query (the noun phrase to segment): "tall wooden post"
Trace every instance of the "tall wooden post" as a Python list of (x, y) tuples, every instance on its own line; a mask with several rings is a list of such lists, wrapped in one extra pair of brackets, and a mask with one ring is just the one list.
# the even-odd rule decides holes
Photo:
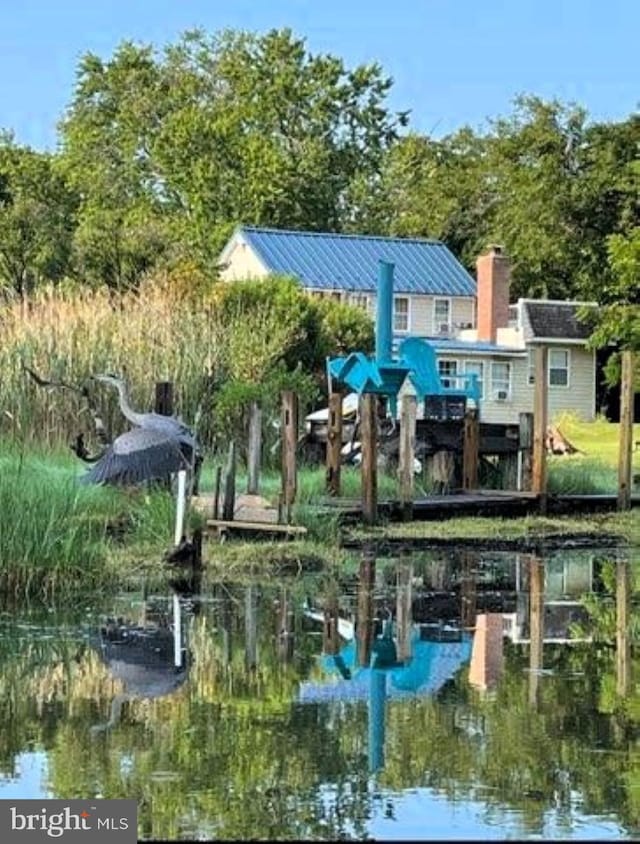
[(161, 382), (156, 382), (155, 389), (155, 412), (160, 414), (169, 416), (173, 414), (173, 383), (169, 381), (163, 381)]
[(631, 505), (632, 454), (634, 395), (633, 382), (633, 353), (629, 350), (624, 350), (622, 354), (621, 390), (620, 395), (620, 424), (618, 478), (618, 499), (617, 504), (618, 510), (629, 510)]
[(536, 706), (538, 702), (540, 672), (543, 666), (544, 614), (544, 562), (537, 557), (531, 556), (529, 562), (529, 584), (530, 590), (529, 601), (530, 653), (530, 672), (529, 701), (532, 706)]
[(397, 565), (396, 576), (397, 591), (396, 600), (396, 623), (397, 645), (397, 657), (399, 661), (406, 662), (411, 659), (412, 651), (412, 595), (413, 565), (405, 563)]
[(546, 434), (548, 422), (548, 392), (547, 388), (548, 368), (548, 348), (542, 345), (535, 348), (535, 375), (534, 408), (533, 468), (532, 477), (532, 490), (538, 497), (539, 511), (544, 514), (547, 509), (547, 471)]
[(297, 487), (297, 462), (298, 406), (297, 395), (292, 391), (282, 391), (282, 492), (283, 514), (286, 522), (291, 521), (291, 509), (296, 497)]
[(356, 633), (358, 664), (365, 667), (370, 665), (371, 649), (374, 629), (373, 620), (373, 593), (375, 578), (375, 570), (376, 562), (374, 552), (369, 548), (365, 548), (360, 564), (358, 586)]
[(229, 446), (228, 457), (224, 475), (223, 501), (222, 516), (223, 520), (230, 521), (234, 519), (235, 505), (236, 473), (236, 452), (235, 441), (230, 441)]
[(399, 465), (398, 469), (400, 492), (400, 503), (403, 519), (407, 521), (413, 519), (415, 444), (416, 436), (417, 402), (415, 395), (402, 395), (401, 404), (400, 419)]
[(277, 632), (278, 652), (280, 659), (284, 662), (290, 662), (293, 656), (294, 650), (294, 614), (293, 605), (289, 597), (287, 586), (283, 586), (281, 590), (281, 596), (277, 621), (278, 628)]
[(618, 560), (616, 566), (616, 662), (617, 694), (625, 697), (629, 692), (631, 685), (631, 659), (629, 629), (631, 604), (630, 597), (630, 562)]
[(259, 478), (261, 462), (262, 432), (262, 409), (257, 401), (251, 401), (249, 409), (249, 419), (247, 473), (247, 494), (258, 494), (259, 490)]
[(467, 491), (477, 489), (478, 485), (479, 438), (479, 421), (478, 414), (476, 409), (470, 409), (465, 412), (464, 423), (463, 462), (463, 480), (462, 484), (463, 490)]
[(532, 487), (532, 465), (534, 417), (532, 413), (524, 412), (519, 414), (519, 440), (518, 463), (518, 480), (517, 487), (519, 491), (530, 491)]
[(377, 400), (376, 394), (364, 394), (360, 400), (360, 419), (362, 451), (361, 476), (361, 485), (363, 520), (367, 525), (374, 525), (377, 520)]
[(339, 496), (341, 491), (341, 458), (343, 422), (342, 407), (343, 393), (334, 391), (329, 394), (327, 436), (326, 459), (326, 491), (331, 496)]

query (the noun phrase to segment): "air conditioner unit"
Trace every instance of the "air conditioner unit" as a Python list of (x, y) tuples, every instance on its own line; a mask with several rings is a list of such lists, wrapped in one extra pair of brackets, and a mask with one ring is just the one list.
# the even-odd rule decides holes
[(506, 390), (498, 390), (494, 391), (494, 400), (499, 401), (506, 401), (508, 398), (508, 391)]

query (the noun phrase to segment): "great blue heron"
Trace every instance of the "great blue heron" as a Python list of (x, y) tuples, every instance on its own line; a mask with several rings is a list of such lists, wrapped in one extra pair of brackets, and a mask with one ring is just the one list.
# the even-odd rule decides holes
[(115, 438), (83, 478), (84, 483), (105, 483), (126, 485), (164, 478), (181, 469), (190, 469), (201, 460), (201, 454), (197, 448), (194, 434), (182, 420), (175, 416), (167, 416), (153, 412), (139, 413), (131, 407), (125, 380), (115, 375), (93, 375), (94, 380), (111, 385), (117, 389), (121, 412), (135, 427)]

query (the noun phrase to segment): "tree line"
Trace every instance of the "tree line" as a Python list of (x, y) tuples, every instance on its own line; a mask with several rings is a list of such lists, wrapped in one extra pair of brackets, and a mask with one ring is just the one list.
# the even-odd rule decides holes
[(640, 160), (640, 113), (619, 121), (593, 122), (580, 106), (528, 95), (516, 98), (511, 114), (437, 138), (411, 130), (409, 112), (394, 112), (388, 102), (393, 82), (377, 62), (349, 68), (337, 55), (310, 53), (305, 40), (284, 28), (261, 34), (229, 30), (213, 34), (193, 30), (161, 49), (124, 41), (106, 61), (89, 52), (80, 59), (72, 98), (59, 124), (56, 152), (40, 152), (19, 144), (9, 131), (0, 132), (0, 288), (22, 298), (43, 283), (70, 283), (133, 290), (150, 271), (193, 272), (215, 279), (220, 248), (238, 223), (308, 230), (433, 237), (444, 241), (470, 270), (489, 241), (502, 244), (513, 260), (513, 295), (597, 301), (602, 305), (597, 342), (617, 341), (640, 348)]

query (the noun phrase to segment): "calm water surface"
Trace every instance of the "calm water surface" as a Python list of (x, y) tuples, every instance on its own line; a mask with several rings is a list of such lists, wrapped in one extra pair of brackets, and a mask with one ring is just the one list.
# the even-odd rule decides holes
[(621, 661), (616, 662), (614, 594), (595, 622), (584, 608), (584, 594), (609, 594), (624, 582), (615, 554), (591, 550), (559, 553), (542, 561), (525, 555), (456, 553), (378, 561), (369, 571), (336, 580), (327, 575), (239, 583), (187, 584), (161, 594), (138, 592), (99, 597), (83, 607), (5, 606), (0, 618), (0, 798), (136, 798), (140, 839), (497, 839), (631, 839), (640, 836), (640, 697), (617, 694)]

